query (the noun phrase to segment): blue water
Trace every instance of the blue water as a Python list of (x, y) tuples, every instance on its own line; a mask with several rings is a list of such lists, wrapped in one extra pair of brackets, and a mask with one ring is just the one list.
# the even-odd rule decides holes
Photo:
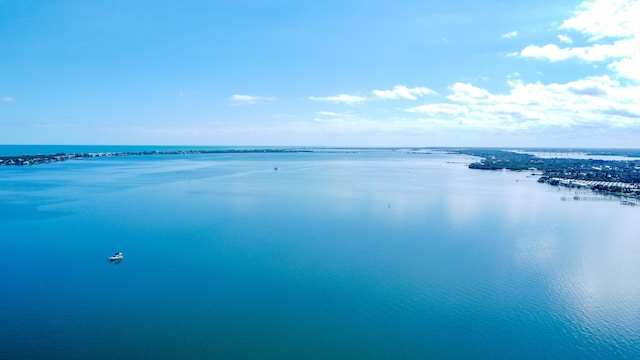
[[(538, 183), (526, 173), (473, 171), (465, 166), (471, 159), (458, 155), (381, 151), (347, 152), (141, 156), (79, 160), (25, 167), (0, 167), (0, 243), (4, 256), (0, 266), (0, 359), (138, 358), (155, 359), (198, 358), (299, 359), (552, 358), (640, 358), (640, 210), (613, 199), (598, 201), (561, 201), (573, 192)], [(107, 256), (121, 250), (125, 257), (121, 264), (108, 263)]]

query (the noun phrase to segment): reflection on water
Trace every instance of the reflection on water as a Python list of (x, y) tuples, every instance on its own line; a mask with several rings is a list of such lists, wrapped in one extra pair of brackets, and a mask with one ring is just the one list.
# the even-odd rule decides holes
[(568, 308), (567, 314), (574, 317), (586, 330), (596, 336), (608, 337), (610, 341), (636, 341), (640, 328), (640, 290), (637, 285), (637, 280), (640, 275), (640, 265), (637, 260), (637, 256), (640, 252), (640, 244), (637, 240), (637, 228), (620, 227), (613, 233), (594, 232), (594, 242), (588, 245), (588, 249), (576, 249), (580, 260), (575, 262), (561, 274), (562, 280), (556, 290), (566, 301)]
[(618, 203), (622, 205), (633, 206), (640, 205), (640, 200), (636, 198), (629, 197), (625, 197), (589, 191), (587, 192), (576, 192), (572, 195), (564, 195), (559, 198), (563, 201), (598, 201), (613, 202)]

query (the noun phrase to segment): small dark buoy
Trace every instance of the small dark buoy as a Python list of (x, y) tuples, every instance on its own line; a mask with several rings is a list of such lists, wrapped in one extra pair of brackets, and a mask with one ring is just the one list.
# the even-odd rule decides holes
[(277, 171), (278, 169), (278, 167), (274, 167), (274, 171)]

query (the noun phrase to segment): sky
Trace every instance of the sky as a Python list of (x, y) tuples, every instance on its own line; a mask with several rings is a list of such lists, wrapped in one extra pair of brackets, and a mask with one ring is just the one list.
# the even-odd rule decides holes
[(413, 1), (335, 0), (99, 1), (20, 1), (0, 0), (0, 144), (218, 145), (307, 146), (425, 146), (572, 147), (638, 148), (640, 143), (640, 20), (640, 0), (549, 1), (545, 0), (419, 0)]

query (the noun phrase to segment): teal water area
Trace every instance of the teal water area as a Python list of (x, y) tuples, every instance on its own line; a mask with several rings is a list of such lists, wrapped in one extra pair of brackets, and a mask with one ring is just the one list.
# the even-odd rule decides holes
[[(0, 359), (99, 359), (114, 358), (168, 359), (185, 358), (293, 359), (558, 358), (640, 358), (640, 210), (607, 198), (600, 201), (561, 201), (574, 192), (538, 183), (527, 173), (472, 171), (465, 166), (471, 159), (458, 155), (371, 151), (350, 153), (275, 153), (142, 156), (77, 160), (26, 167), (0, 167), (0, 243), (4, 256), (0, 264)], [(109, 263), (106, 258), (118, 250), (125, 254), (121, 264)]]

